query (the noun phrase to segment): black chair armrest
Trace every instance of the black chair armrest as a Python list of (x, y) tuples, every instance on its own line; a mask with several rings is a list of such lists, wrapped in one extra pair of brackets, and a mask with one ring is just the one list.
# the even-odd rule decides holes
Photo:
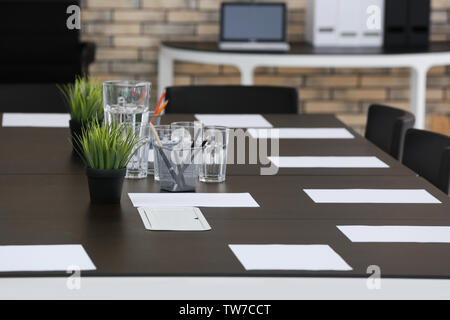
[(95, 61), (95, 58), (96, 46), (94, 43), (90, 42), (84, 42), (82, 43), (81, 44), (81, 65), (82, 73), (86, 75), (88, 75), (88, 69), (89, 65)]

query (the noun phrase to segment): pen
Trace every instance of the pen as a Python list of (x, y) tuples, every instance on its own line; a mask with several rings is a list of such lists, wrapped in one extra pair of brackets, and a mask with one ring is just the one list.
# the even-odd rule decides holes
[[(191, 156), (191, 162), (190, 164), (194, 163), (196, 155), (199, 153), (197, 152), (201, 152), (204, 147), (205, 147), (208, 142), (210, 142), (210, 138), (209, 136), (202, 142), (201, 149), (197, 150), (194, 151)], [(181, 169), (180, 172), (183, 173), (185, 171), (189, 164), (185, 164)], [(194, 146), (194, 141), (193, 144)], [(193, 149), (193, 146), (192, 147)]]
[(177, 186), (177, 185), (181, 188), (185, 185), (180, 180), (169, 160), (162, 149), (163, 146), (161, 141), (152, 123), (150, 123), (151, 129), (153, 133), (158, 144), (157, 149), (161, 156), (169, 171), (169, 172), (174, 180), (175, 184), (174, 190), (175, 188), (176, 190)]
[(155, 113), (156, 115), (164, 99), (166, 94), (166, 90), (165, 89), (161, 96), (159, 100), (155, 109)]

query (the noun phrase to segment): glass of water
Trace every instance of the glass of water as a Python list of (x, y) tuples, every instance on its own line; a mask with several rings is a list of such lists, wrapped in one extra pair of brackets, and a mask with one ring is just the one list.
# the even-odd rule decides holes
[(150, 82), (131, 80), (117, 80), (115, 81), (107, 81), (103, 83), (104, 118), (106, 123), (116, 122), (117, 124), (128, 123), (136, 124), (137, 123), (149, 123), (149, 112), (151, 89), (152, 86)]
[(128, 130), (139, 139), (138, 143), (134, 148), (132, 152), (132, 156), (127, 166), (126, 174), (125, 178), (132, 179), (142, 179), (147, 177), (148, 173), (149, 146), (149, 144), (151, 133), (151, 129), (149, 123), (139, 123), (133, 124), (129, 123), (125, 123), (121, 125), (124, 129)]
[(227, 127), (217, 126), (205, 126), (203, 129), (202, 157), (200, 166), (199, 179), (201, 182), (216, 183), (224, 182), (226, 178), (227, 152), (230, 131)]
[[(148, 168), (148, 175), (154, 175), (154, 161), (155, 163), (154, 156), (153, 140), (152, 138), (153, 134), (151, 131), (151, 137), (149, 143), (149, 149)], [(155, 115), (153, 111), (152, 110), (149, 114), (149, 118), (151, 123), (156, 127), (160, 125), (162, 115)]]

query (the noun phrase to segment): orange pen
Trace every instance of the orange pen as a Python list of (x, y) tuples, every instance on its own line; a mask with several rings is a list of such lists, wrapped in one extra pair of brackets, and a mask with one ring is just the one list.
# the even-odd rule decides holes
[(155, 109), (155, 110), (154, 114), (158, 114), (158, 111), (165, 97), (166, 93), (165, 89), (161, 96)]

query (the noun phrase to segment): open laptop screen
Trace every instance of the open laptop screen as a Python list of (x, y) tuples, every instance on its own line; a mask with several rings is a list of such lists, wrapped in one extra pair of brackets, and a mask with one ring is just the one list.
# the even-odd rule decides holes
[(221, 14), (221, 41), (274, 41), (281, 42), (285, 41), (285, 4), (281, 3), (271, 4), (223, 3)]

